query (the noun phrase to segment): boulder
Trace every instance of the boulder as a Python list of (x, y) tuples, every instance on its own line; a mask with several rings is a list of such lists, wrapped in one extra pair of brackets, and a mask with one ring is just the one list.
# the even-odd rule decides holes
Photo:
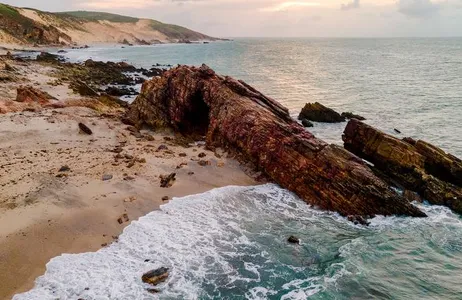
[(163, 282), (168, 278), (169, 274), (169, 269), (164, 267), (158, 269), (152, 270), (142, 275), (142, 281), (151, 285), (157, 285), (162, 282)]
[(396, 181), (407, 189), (416, 192), (432, 204), (445, 205), (457, 212), (462, 214), (462, 161), (454, 156), (424, 141), (418, 141), (408, 138), (401, 140), (378, 130), (353, 118), (346, 126), (343, 137), (344, 145), (346, 149), (370, 162), (388, 178)]
[(386, 182), (377, 177), (361, 159), (338, 146), (328, 144), (317, 138), (292, 119), (287, 109), (273, 99), (265, 96), (244, 82), (228, 77), (219, 76), (207, 66), (197, 67), (180, 66), (165, 72), (163, 76), (147, 81), (143, 84), (141, 93), (129, 107), (124, 118), (139, 128), (145, 125), (156, 128), (170, 128), (186, 137), (202, 139), (205, 135), (206, 148), (215, 151), (218, 147), (237, 155), (244, 161), (252, 163), (269, 178), (284, 188), (292, 191), (308, 203), (322, 209), (335, 211), (345, 216), (351, 215), (372, 216), (377, 214), (384, 215), (396, 214), (422, 217), (426, 215), (390, 188)]
[(88, 135), (92, 135), (93, 133), (91, 129), (86, 125), (83, 123), (78, 123), (79, 129), (84, 133)]
[(39, 103), (42, 105), (49, 104), (49, 100), (57, 99), (45, 92), (30, 86), (21, 86), (17, 88), (17, 95), (16, 100), (17, 102), (34, 103)]
[(346, 118), (342, 116), (334, 110), (327, 107), (317, 102), (313, 103), (307, 103), (300, 113), (298, 118), (301, 120), (305, 119), (316, 122), (333, 123), (345, 122)]
[(290, 243), (295, 244), (300, 244), (300, 239), (294, 236), (290, 236), (287, 241)]
[(302, 119), (301, 121), (303, 126), (307, 128), (313, 127), (314, 126), (312, 122), (306, 119)]

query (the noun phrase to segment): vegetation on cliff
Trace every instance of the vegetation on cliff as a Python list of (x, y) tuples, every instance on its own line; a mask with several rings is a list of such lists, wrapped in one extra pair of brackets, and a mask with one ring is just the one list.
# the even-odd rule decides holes
[(7, 44), (17, 44), (29, 46), (36, 45), (65, 45), (99, 43), (121, 43), (125, 41), (129, 44), (149, 44), (163, 42), (176, 42), (202, 40), (214, 40), (214, 38), (178, 25), (167, 24), (154, 20), (137, 18), (101, 12), (77, 11), (51, 13), (29, 8), (20, 8), (0, 3), (0, 43)]

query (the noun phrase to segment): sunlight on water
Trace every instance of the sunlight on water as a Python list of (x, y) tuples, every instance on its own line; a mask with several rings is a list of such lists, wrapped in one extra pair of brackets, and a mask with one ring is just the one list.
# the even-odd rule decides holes
[[(219, 73), (236, 77), (254, 85), (257, 89), (281, 102), (296, 116), (305, 103), (318, 101), (339, 111), (352, 111), (367, 118), (369, 124), (392, 134), (395, 127), (403, 132), (402, 137), (409, 136), (427, 140), (458, 156), (462, 156), (462, 127), (458, 125), (462, 112), (462, 38), (444, 39), (241, 39), (231, 42), (188, 45), (165, 45), (130, 47), (94, 48), (70, 51), (67, 55), (74, 60), (83, 60), (89, 57), (102, 60), (125, 60), (138, 66), (149, 67), (157, 63), (199, 65), (205, 62)], [(316, 124), (315, 129), (309, 129), (326, 141), (340, 143), (344, 124), (331, 126)]]

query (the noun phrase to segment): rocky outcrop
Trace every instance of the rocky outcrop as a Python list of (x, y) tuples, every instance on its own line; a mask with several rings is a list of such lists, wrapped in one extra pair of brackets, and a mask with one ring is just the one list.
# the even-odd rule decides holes
[(302, 110), (299, 115), (299, 120), (305, 119), (316, 122), (333, 123), (345, 122), (346, 120), (345, 118), (335, 111), (317, 102), (313, 103), (307, 103)]
[(357, 155), (369, 161), (386, 176), (402, 185), (406, 188), (416, 192), (431, 203), (441, 205), (446, 205), (458, 213), (462, 213), (462, 161), (454, 156), (428, 143), (407, 138), (401, 140), (380, 131), (353, 118), (348, 124), (344, 132), (343, 139), (345, 148)]
[(124, 120), (139, 127), (146, 125), (154, 127), (169, 127), (189, 137), (205, 137), (207, 147), (213, 150), (219, 147), (236, 154), (244, 160), (252, 162), (261, 171), (281, 186), (294, 192), (308, 203), (320, 208), (338, 212), (345, 216), (352, 215), (365, 216), (397, 214), (423, 217), (424, 213), (389, 188), (387, 184), (376, 176), (361, 159), (336, 145), (329, 145), (315, 137), (290, 117), (288, 110), (273, 99), (267, 97), (242, 81), (220, 76), (204, 65), (199, 68), (182, 66), (169, 70), (161, 77), (146, 81), (143, 85), (141, 93), (130, 107)]
[(48, 104), (50, 100), (55, 99), (54, 97), (47, 93), (29, 86), (21, 86), (17, 88), (17, 95), (16, 100), (17, 102), (32, 103), (38, 103), (42, 105)]

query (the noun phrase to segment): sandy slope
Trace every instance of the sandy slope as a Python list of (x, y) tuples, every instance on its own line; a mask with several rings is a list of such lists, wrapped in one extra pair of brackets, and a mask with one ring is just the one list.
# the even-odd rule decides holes
[[(44, 109), (33, 112), (18, 112), (0, 115), (0, 299), (8, 299), (14, 294), (31, 288), (35, 278), (44, 272), (46, 263), (52, 258), (63, 253), (75, 253), (95, 250), (113, 241), (130, 222), (159, 207), (164, 196), (174, 197), (203, 192), (215, 187), (230, 185), (249, 185), (255, 183), (236, 162), (196, 146), (187, 148), (176, 144), (169, 133), (143, 131), (143, 138), (137, 138), (117, 119), (103, 117), (100, 113), (85, 107), (69, 107), (61, 109)], [(16, 64), (21, 80), (46, 89), (61, 101), (76, 96), (65, 86), (54, 87), (48, 85), (50, 70), (34, 64), (21, 66)], [(14, 85), (0, 83), (0, 105), (14, 96)], [(160, 188), (159, 175), (177, 172), (177, 179), (171, 188)], [(79, 132), (77, 122), (85, 122), (95, 133), (90, 136)], [(204, 167), (198, 164), (199, 153), (205, 153), (210, 164)], [(126, 213), (130, 221), (120, 224), (117, 219)], [(60, 167), (67, 165), (71, 171), (59, 172)], [(102, 175), (112, 175), (112, 179), (104, 181)], [(158, 150), (160, 145), (165, 145), (168, 149)]]

